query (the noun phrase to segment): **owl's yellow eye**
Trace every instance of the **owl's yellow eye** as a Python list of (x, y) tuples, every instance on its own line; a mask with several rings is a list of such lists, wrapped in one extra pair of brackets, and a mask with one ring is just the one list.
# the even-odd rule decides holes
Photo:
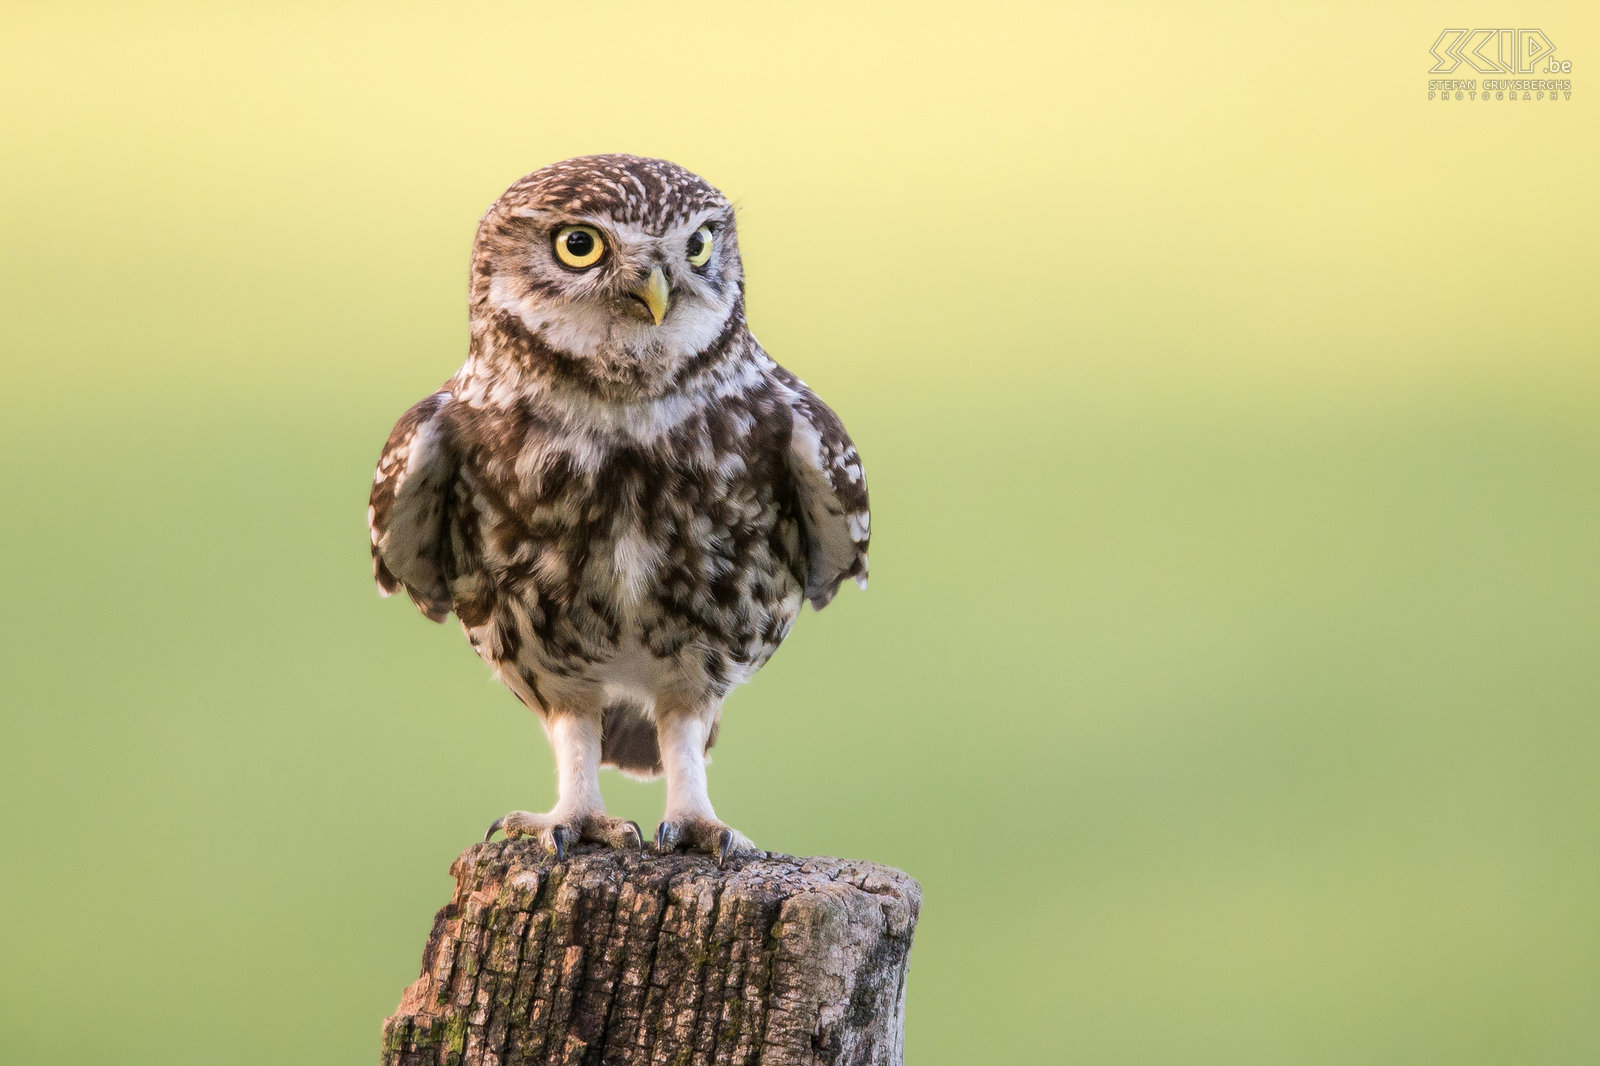
[(605, 253), (605, 245), (600, 233), (594, 227), (583, 225), (569, 225), (559, 229), (555, 235), (554, 246), (556, 256), (564, 265), (577, 269), (587, 268), (598, 262)]
[(712, 232), (708, 226), (701, 226), (689, 239), (687, 250), (689, 263), (693, 266), (698, 267), (704, 265), (710, 258), (713, 246), (713, 239)]

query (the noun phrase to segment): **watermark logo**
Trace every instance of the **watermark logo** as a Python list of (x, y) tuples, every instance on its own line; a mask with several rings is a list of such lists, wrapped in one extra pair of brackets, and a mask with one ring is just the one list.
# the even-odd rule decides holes
[[(1437, 62), (1429, 73), (1452, 73), (1464, 62), (1480, 73), (1571, 73), (1571, 63), (1550, 59), (1556, 50), (1548, 36), (1538, 29), (1445, 29), (1429, 50)], [(1549, 63), (1547, 70), (1538, 71), (1538, 64), (1548, 59)]]
[(1519, 28), (1444, 29), (1428, 51), (1435, 61), (1429, 74), (1453, 74), (1513, 75), (1509, 78), (1432, 78), (1428, 84), (1428, 99), (1443, 101), (1570, 101), (1572, 89), (1572, 61), (1558, 57), (1555, 43), (1541, 29)]

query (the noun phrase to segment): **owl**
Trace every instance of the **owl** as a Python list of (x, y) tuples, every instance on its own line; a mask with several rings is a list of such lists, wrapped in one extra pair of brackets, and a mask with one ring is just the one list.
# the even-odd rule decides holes
[(535, 836), (560, 857), (577, 841), (642, 847), (641, 829), (606, 813), (597, 772), (605, 765), (639, 777), (666, 776), (666, 801), (653, 845), (727, 855), (756, 851), (748, 839), (719, 820), (709, 800), (705, 767), (727, 693), (756, 674), (788, 635), (804, 601), (821, 610), (847, 577), (866, 586), (869, 509), (862, 460), (838, 417), (805, 384), (770, 358), (746, 326), (743, 272), (732, 207), (706, 180), (668, 161), (616, 154), (576, 158), (542, 168), (514, 183), (482, 216), (473, 247), (469, 285), (470, 341), (466, 362), (444, 385), (401, 416), (381, 453), (370, 494), (369, 523), (375, 578), (382, 595), (404, 591), (425, 616), (440, 623), (452, 612), (478, 655), (541, 723), (554, 751), (559, 799), (548, 813), (513, 811), (493, 821), (487, 835)]

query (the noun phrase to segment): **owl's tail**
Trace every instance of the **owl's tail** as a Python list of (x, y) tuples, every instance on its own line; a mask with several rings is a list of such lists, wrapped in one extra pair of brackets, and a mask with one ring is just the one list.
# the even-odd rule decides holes
[(607, 705), (603, 712), (601, 762), (639, 779), (647, 780), (659, 777), (663, 772), (655, 722), (641, 705), (618, 700)]

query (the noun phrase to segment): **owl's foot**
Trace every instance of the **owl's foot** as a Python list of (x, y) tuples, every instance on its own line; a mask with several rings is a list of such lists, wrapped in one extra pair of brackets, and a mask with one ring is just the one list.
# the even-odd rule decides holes
[(554, 852), (558, 861), (565, 859), (568, 846), (580, 841), (600, 843), (615, 847), (642, 848), (642, 833), (637, 823), (608, 816), (603, 811), (563, 812), (557, 810), (544, 815), (523, 811), (513, 811), (493, 822), (485, 834), (486, 842), (498, 830), (503, 830), (508, 840), (525, 836), (536, 836), (545, 847)]
[(758, 855), (762, 854), (746, 836), (712, 818), (684, 817), (674, 818), (669, 816), (658, 825), (655, 838), (657, 852), (664, 854), (681, 846), (694, 850), (702, 851), (717, 857), (719, 865), (724, 864), (730, 855)]

